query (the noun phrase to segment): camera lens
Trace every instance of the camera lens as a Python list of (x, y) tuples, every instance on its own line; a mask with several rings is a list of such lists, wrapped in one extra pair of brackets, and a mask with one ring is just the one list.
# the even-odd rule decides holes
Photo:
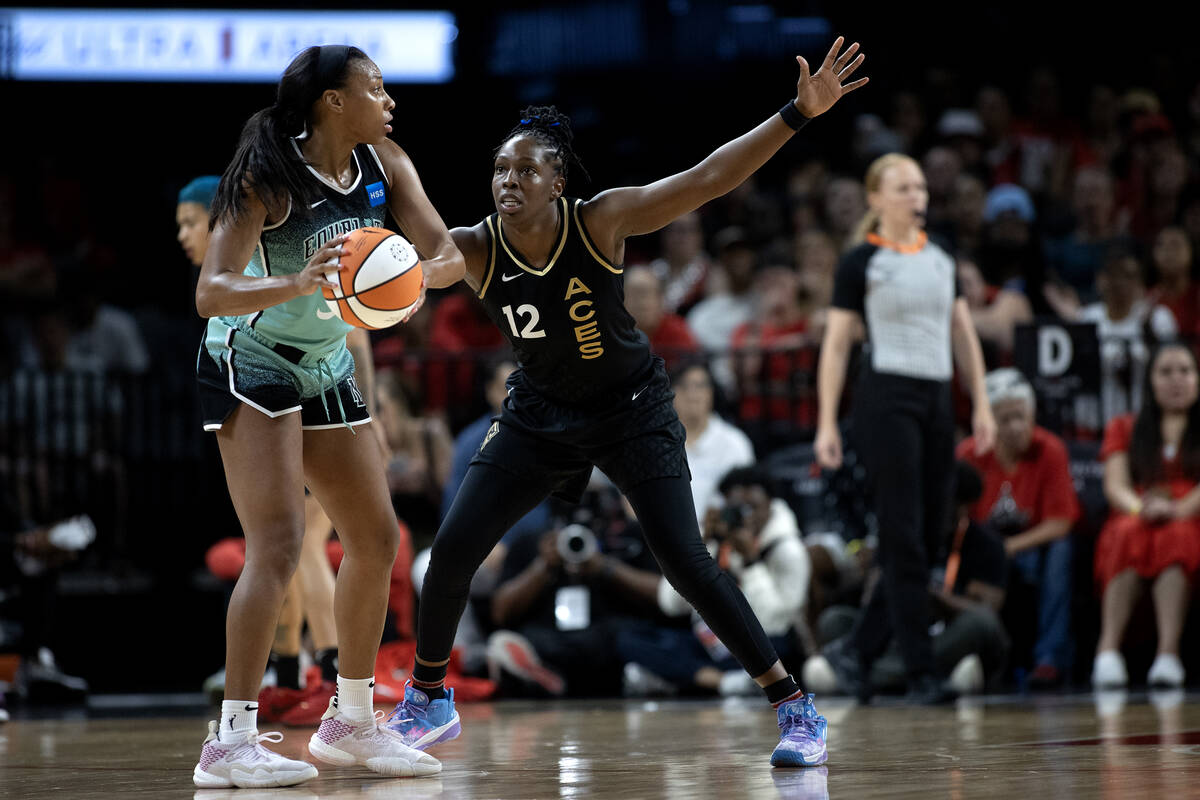
[(565, 562), (572, 564), (583, 563), (592, 557), (598, 550), (598, 544), (594, 533), (588, 528), (579, 524), (573, 524), (564, 527), (559, 533), (557, 541), (557, 548), (560, 555)]

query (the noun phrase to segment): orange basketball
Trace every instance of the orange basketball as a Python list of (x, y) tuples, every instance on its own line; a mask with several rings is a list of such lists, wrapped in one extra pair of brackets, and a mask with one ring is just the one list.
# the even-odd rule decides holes
[(423, 277), (420, 259), (413, 246), (401, 236), (381, 228), (363, 227), (349, 233), (338, 261), (345, 269), (327, 274), (328, 279), (338, 284), (337, 288), (321, 287), (329, 306), (346, 322), (358, 327), (374, 330), (389, 327), (399, 322), (418, 301)]

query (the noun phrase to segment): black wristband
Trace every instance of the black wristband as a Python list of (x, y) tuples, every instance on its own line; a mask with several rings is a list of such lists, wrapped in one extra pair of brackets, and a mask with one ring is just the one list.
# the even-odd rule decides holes
[(794, 102), (790, 101), (778, 112), (782, 119), (793, 131), (797, 131), (812, 120), (805, 116), (795, 107)]

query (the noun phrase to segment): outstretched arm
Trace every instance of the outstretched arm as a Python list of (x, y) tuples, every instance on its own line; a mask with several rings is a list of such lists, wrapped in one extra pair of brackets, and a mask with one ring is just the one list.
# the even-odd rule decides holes
[(389, 209), (421, 256), (425, 285), (432, 288), (445, 288), (464, 278), (465, 268), (463, 257), (453, 242), (443, 221), (427, 197), (412, 161), (400, 147), (389, 140), (375, 149), (388, 176), (391, 189)]
[[(751, 131), (719, 148), (700, 163), (688, 170), (644, 186), (618, 188), (603, 192), (584, 205), (583, 210), (589, 230), (602, 245), (611, 244), (611, 252), (615, 252), (625, 237), (653, 232), (709, 201), (725, 194), (739, 185), (771, 158), (796, 131), (780, 114), (776, 114)], [(865, 59), (856, 42), (840, 54), (845, 39), (838, 36), (817, 73), (810, 75), (807, 61), (797, 55), (800, 73), (794, 107), (799, 114), (809, 119), (824, 113), (846, 94), (866, 84), (866, 77), (845, 84)]]

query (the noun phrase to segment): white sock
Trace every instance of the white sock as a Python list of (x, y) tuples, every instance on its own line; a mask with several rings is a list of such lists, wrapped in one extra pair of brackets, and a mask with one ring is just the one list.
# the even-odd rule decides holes
[(362, 721), (374, 718), (373, 698), (374, 676), (361, 679), (349, 679), (338, 674), (337, 679), (337, 706), (340, 712), (352, 719)]
[(256, 700), (252, 701), (242, 700), (227, 700), (222, 700), (220, 723), (218, 735), (241, 733), (256, 729), (258, 704)]

